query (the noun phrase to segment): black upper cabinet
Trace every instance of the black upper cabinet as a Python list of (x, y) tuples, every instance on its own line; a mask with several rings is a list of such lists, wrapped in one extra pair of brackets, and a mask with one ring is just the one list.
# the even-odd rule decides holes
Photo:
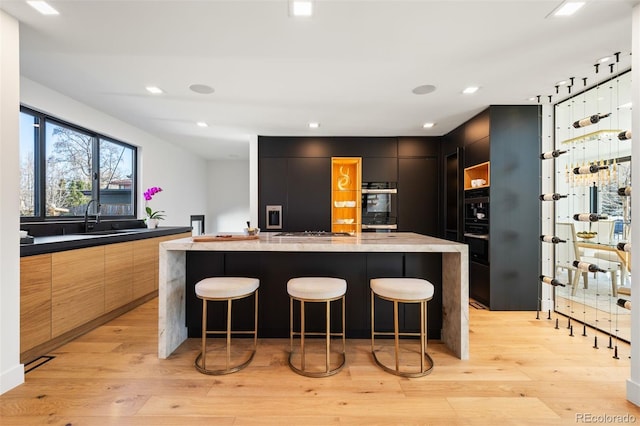
[(286, 213), (283, 213), (283, 229), (289, 231), (331, 231), (331, 165), (330, 158), (288, 158), (287, 163), (287, 206)]
[(469, 167), (474, 166), (478, 164), (490, 161), (490, 137), (487, 136), (470, 144), (466, 146), (465, 151), (464, 159), (465, 167)]
[(396, 157), (388, 158), (390, 157), (363, 157), (362, 176), (362, 182), (398, 182), (398, 161)]
[(260, 158), (258, 164), (258, 187), (259, 197), (258, 226), (266, 231), (266, 205), (279, 205), (283, 207), (283, 217), (286, 213), (286, 207), (287, 195), (286, 191), (287, 179), (287, 158)]

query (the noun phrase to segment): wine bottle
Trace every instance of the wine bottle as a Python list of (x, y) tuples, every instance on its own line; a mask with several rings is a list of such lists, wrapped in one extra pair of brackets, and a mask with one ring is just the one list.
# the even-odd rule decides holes
[(607, 117), (610, 116), (610, 112), (605, 114), (595, 114), (577, 121), (573, 123), (573, 127), (575, 128), (579, 128), (587, 126), (593, 124), (597, 123), (602, 119)]
[(552, 151), (545, 152), (541, 154), (540, 155), (540, 159), (548, 159), (557, 157), (567, 152), (566, 150), (554, 150)]
[(573, 173), (576, 174), (591, 174), (596, 173), (600, 170), (608, 169), (608, 165), (599, 166), (594, 164), (591, 165), (578, 167), (573, 168)]
[(629, 140), (632, 138), (632, 134), (631, 130), (627, 130), (629, 131), (623, 131), (618, 134), (618, 139), (621, 140)]
[(554, 278), (548, 276), (542, 275), (540, 275), (540, 280), (544, 283), (549, 284), (553, 286), (559, 286), (564, 287), (567, 286), (563, 283)]
[(558, 193), (549, 193), (545, 194), (541, 194), (538, 198), (542, 201), (554, 201), (558, 200), (562, 198), (566, 198), (569, 196), (567, 195), (562, 195)]
[(556, 236), (546, 235), (541, 235), (540, 238), (541, 241), (544, 242), (556, 244), (561, 243), (566, 243), (566, 240), (560, 239), (560, 238)]
[(617, 244), (617, 249), (621, 251), (627, 252), (631, 252), (631, 243), (630, 243), (621, 242)]
[(631, 194), (631, 186), (627, 186), (625, 187), (619, 188), (617, 192), (618, 192), (618, 195), (623, 196), (630, 196)]
[(631, 310), (631, 301), (623, 299), (618, 299), (617, 301), (617, 305), (624, 308)]
[(600, 268), (595, 264), (575, 260), (574, 262), (573, 260), (573, 266), (581, 270), (589, 272), (608, 272), (605, 270)]
[(574, 214), (573, 219), (577, 221), (590, 222), (596, 222), (599, 220), (604, 220), (608, 218), (606, 215), (600, 215), (593, 213), (583, 213), (579, 214)]

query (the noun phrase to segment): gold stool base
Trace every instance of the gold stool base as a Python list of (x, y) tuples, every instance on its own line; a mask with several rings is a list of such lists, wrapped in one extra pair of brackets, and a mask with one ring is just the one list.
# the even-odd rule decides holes
[(203, 368), (201, 360), (203, 354), (201, 351), (196, 358), (194, 364), (195, 368), (200, 372), (204, 374), (213, 375), (223, 375), (233, 373), (239, 371), (243, 369), (248, 365), (249, 365), (254, 357), (256, 350), (254, 349), (251, 353), (248, 359), (243, 363), (239, 365), (230, 367), (228, 368), (215, 370)]
[[(290, 350), (288, 358), (288, 363), (292, 371), (303, 376), (317, 378), (335, 375), (343, 369), (346, 359), (345, 304), (345, 294), (338, 297), (322, 300), (311, 300), (294, 297), (290, 297)], [(325, 365), (326, 367), (324, 371), (310, 371), (306, 369), (306, 357), (305, 340), (306, 336), (323, 336), (326, 342), (325, 349)], [(326, 328), (325, 332), (309, 332), (305, 330), (305, 302), (322, 303), (326, 303)], [(338, 333), (332, 333), (330, 321), (331, 315), (331, 302), (341, 300), (342, 310), (342, 332)], [(340, 337), (342, 341), (342, 352), (340, 352), (339, 365), (333, 368), (330, 367), (330, 343), (331, 337)], [(301, 328), (299, 332), (295, 332), (293, 328), (293, 306), (294, 300), (300, 301), (300, 322)], [(294, 365), (293, 358), (296, 353), (293, 349), (294, 336), (300, 336), (300, 342), (301, 364), (300, 368)]]
[(375, 349), (372, 353), (375, 363), (385, 371), (392, 374), (403, 377), (412, 378), (422, 377), (427, 375), (431, 373), (433, 369), (434, 363), (432, 359), (429, 354), (425, 353), (425, 359), (429, 365), (425, 369), (420, 371), (414, 372), (410, 372), (400, 371), (389, 367), (383, 364), (378, 358)]

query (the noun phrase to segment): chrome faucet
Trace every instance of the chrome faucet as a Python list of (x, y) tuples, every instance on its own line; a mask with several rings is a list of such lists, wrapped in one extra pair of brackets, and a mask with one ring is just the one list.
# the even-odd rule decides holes
[(97, 200), (93, 199), (91, 199), (88, 203), (85, 210), (84, 219), (84, 233), (88, 232), (89, 228), (88, 221), (88, 212), (91, 204), (95, 202), (96, 204), (96, 224), (100, 223), (100, 212), (101, 204), (97, 203)]

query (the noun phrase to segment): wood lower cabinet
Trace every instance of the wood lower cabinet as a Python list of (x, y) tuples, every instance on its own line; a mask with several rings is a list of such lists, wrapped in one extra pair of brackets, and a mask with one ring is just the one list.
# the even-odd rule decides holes
[(66, 332), (97, 318), (105, 312), (104, 304), (105, 296), (104, 278), (105, 268), (105, 246), (89, 248), (52, 253), (52, 296), (51, 300), (52, 316), (52, 337), (56, 337)]
[(20, 343), (21, 353), (51, 339), (51, 285), (52, 279), (51, 254), (42, 254), (21, 259), (20, 272)]
[(105, 246), (105, 311), (107, 312), (120, 307), (134, 300), (133, 290), (134, 262), (134, 242), (125, 242)]
[(133, 241), (133, 298), (135, 299), (143, 296), (157, 289), (158, 283), (158, 270), (159, 242), (157, 238), (152, 239)]
[(21, 299), (20, 303), (21, 331), (20, 362), (27, 363), (71, 340), (137, 306), (155, 296), (158, 286), (158, 270), (159, 244), (164, 241), (192, 236), (190, 232), (174, 235), (31, 256), (21, 257)]

